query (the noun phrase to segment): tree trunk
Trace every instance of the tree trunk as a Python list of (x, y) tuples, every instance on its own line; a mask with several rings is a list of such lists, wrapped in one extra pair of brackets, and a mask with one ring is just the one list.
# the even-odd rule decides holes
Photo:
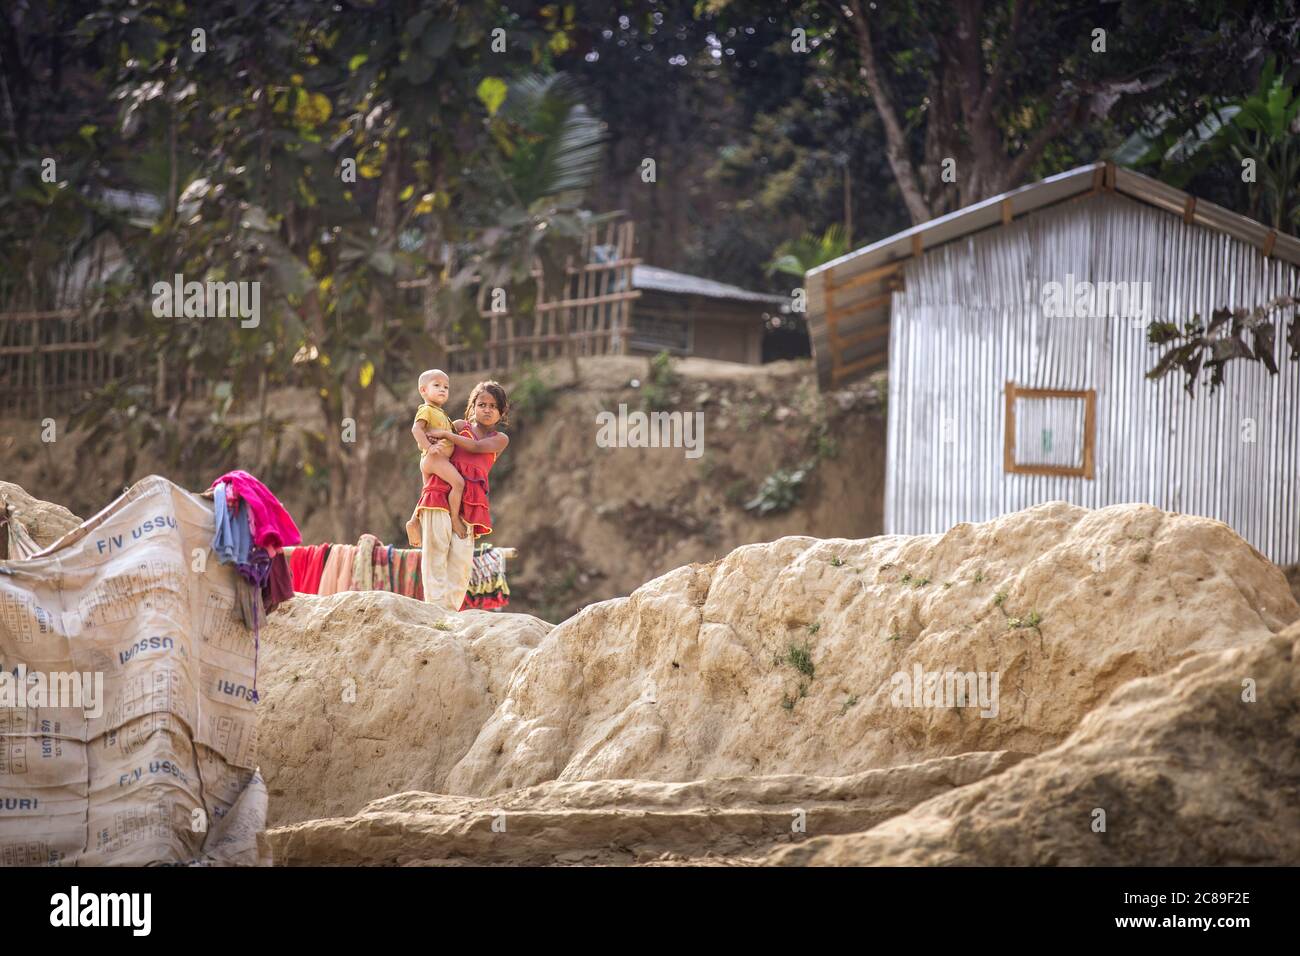
[[(1081, 90), (1069, 93), (1059, 80), (1046, 97), (1057, 106), (1052, 118), (1037, 131), (1014, 157), (1008, 155), (1008, 144), (997, 119), (997, 106), (1004, 95), (1006, 64), (1013, 59), (1027, 0), (1014, 0), (1009, 21), (994, 62), (988, 65), (990, 47), (983, 35), (987, 24), (982, 0), (955, 0), (942, 27), (934, 25), (930, 38), (939, 51), (938, 68), (929, 86), (921, 164), (914, 166), (907, 133), (899, 119), (900, 110), (874, 52), (870, 20), (862, 0), (847, 0), (846, 15), (856, 44), (861, 73), (886, 135), (886, 156), (914, 225), (1019, 186), (1050, 142), (1079, 119), (1087, 98)], [(955, 181), (943, 181), (944, 160), (955, 160)]]
[(332, 540), (337, 543), (347, 543), (353, 539), (347, 519), (348, 505), (346, 464), (340, 433), (343, 416), (343, 405), (341, 398), (332, 395), (321, 398), (321, 409), (325, 424), (324, 439), (329, 480), (328, 503)]
[[(364, 385), (358, 378), (352, 378), (356, 440), (348, 461), (348, 500), (346, 508), (353, 533), (349, 540), (371, 531), (372, 465), (374, 441), (376, 398), (381, 378), (387, 371), (382, 345), (380, 351), (369, 357), (375, 372)], [(397, 248), (398, 202), (401, 174), (400, 140), (394, 137), (389, 141), (389, 154), (382, 174), (376, 212), (377, 250), (392, 254)], [(390, 310), (392, 279), (375, 269), (371, 274), (367, 307), (372, 342), (386, 342), (386, 323)], [(393, 127), (398, 128), (400, 119), (394, 114)]]

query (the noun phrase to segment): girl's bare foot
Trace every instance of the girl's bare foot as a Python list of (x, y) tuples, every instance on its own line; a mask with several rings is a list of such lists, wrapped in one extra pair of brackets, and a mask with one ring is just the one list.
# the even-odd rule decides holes
[(458, 514), (451, 517), (453, 531), (456, 536), (463, 539), (467, 536), (468, 530)]
[(420, 523), (418, 517), (412, 517), (405, 526), (410, 547), (417, 548), (421, 546)]

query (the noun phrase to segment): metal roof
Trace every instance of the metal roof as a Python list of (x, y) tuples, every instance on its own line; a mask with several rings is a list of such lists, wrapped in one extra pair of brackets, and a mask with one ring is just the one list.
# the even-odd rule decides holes
[(750, 291), (729, 284), (646, 265), (633, 266), (633, 288), (732, 300), (777, 305), (787, 304), (789, 299), (785, 296)]
[(114, 210), (152, 218), (159, 214), (163, 205), (162, 200), (156, 195), (142, 191), (106, 187), (98, 191), (99, 200)]
[[(1161, 352), (1147, 341), (1147, 320), (1209, 315), (1215, 308), (1250, 308), (1295, 291), (1300, 269), (1282, 259), (1266, 259), (1243, 242), (1193, 225), (1125, 195), (1107, 194), (1042, 210), (1005, 229), (985, 231), (907, 262), (902, 290), (893, 294), (889, 339), (888, 432), (884, 533), (922, 535), (1058, 499), (1091, 508), (1136, 501), (1225, 522), (1275, 563), (1300, 562), (1300, 369), (1286, 358), (1289, 347), (1280, 333), (1269, 348), (1279, 374), (1271, 375), (1261, 363), (1239, 363), (1212, 399), (1203, 385), (1189, 401), (1181, 373), (1154, 382), (1145, 378)], [(1118, 303), (1101, 298), (1053, 316), (1043, 307), (1042, 290), (1070, 275), (1145, 290)]]
[(829, 388), (884, 366), (886, 361), (891, 298), (898, 285), (902, 265), (932, 249), (988, 228), (997, 228), (1045, 207), (1106, 193), (1119, 194), (1183, 218), (1184, 222), (1225, 234), (1257, 249), (1265, 256), (1300, 266), (1300, 240), (1144, 175), (1108, 162), (1096, 162), (1008, 191), (895, 234), (812, 269), (806, 275), (809, 332), (820, 385)]
[[(918, 225), (809, 270), (808, 279), (851, 262), (858, 268), (866, 268), (911, 254), (913, 236), (922, 236), (922, 251), (991, 226), (997, 226), (1032, 211), (1103, 187), (1184, 217), (1189, 222), (1222, 232), (1266, 250), (1266, 254), (1300, 265), (1300, 240), (1208, 201), (1204, 201), (1146, 175), (1105, 162), (1096, 162), (1014, 189)], [(1003, 203), (1009, 203), (1010, 216), (1004, 216)], [(1270, 245), (1269, 235), (1276, 237)]]

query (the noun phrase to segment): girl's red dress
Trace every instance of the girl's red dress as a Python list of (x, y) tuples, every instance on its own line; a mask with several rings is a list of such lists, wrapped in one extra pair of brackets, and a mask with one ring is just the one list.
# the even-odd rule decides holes
[[(491, 533), (488, 474), (497, 457), (496, 453), (487, 452), (473, 453), (455, 444), (450, 460), (465, 479), (465, 486), (461, 507), (461, 518), (477, 538)], [(424, 484), (418, 508), (449, 511), (448, 494), (450, 486), (436, 475), (430, 475)], [(478, 440), (468, 424), (460, 430), (459, 434), (472, 440)]]

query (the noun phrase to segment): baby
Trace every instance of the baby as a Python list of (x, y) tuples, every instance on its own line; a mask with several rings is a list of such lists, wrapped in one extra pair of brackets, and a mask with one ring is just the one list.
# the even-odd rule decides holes
[[(428, 437), (428, 431), (441, 429), (454, 432), (453, 424), (442, 408), (450, 394), (449, 376), (441, 370), (433, 369), (421, 373), (418, 382), (418, 391), (424, 401), (418, 409), (411, 430), (421, 450), (421, 472), (425, 481), (431, 475), (436, 475), (450, 485), (448, 501), (453, 532), (459, 537), (465, 537), (466, 529), (461, 519), (460, 510), (465, 481), (450, 459), (453, 444), (445, 438), (434, 443)], [(409, 544), (413, 547), (421, 546), (418, 504), (406, 526)]]

